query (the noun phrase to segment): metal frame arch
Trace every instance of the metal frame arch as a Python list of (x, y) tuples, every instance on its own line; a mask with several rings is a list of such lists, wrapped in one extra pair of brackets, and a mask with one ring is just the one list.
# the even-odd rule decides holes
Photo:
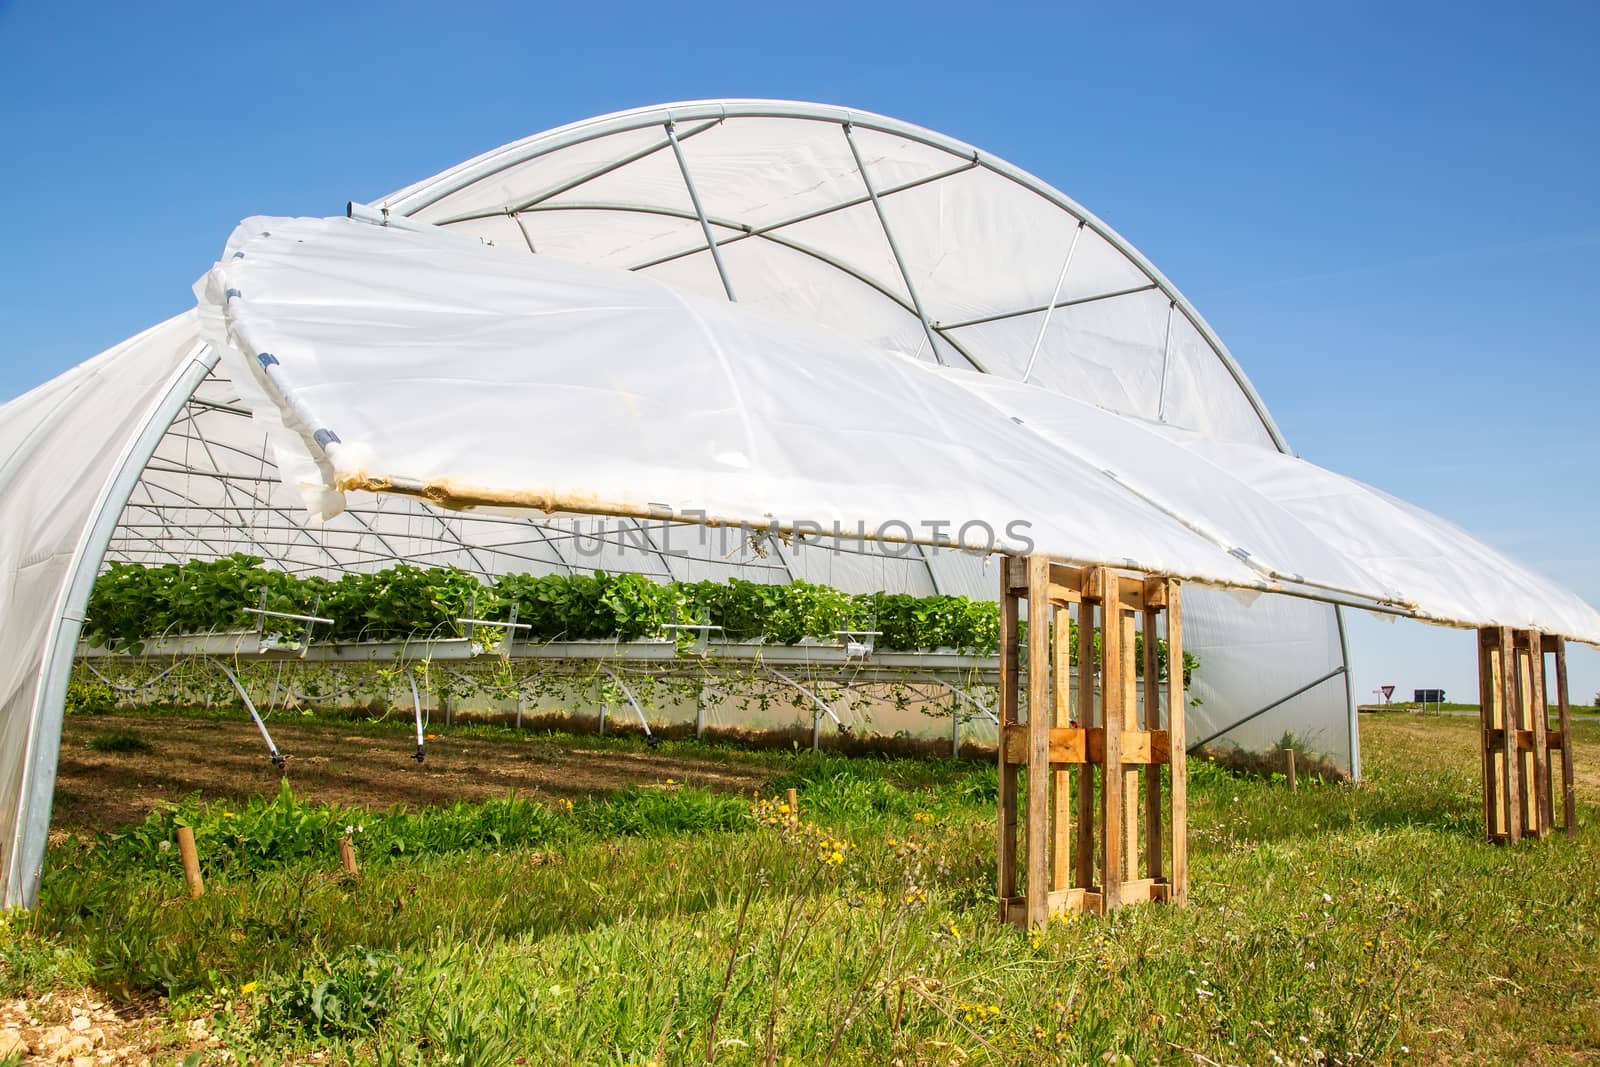
[(218, 362), (218, 352), (199, 341), (170, 376), (166, 390), (148, 412), (138, 433), (129, 440), (90, 512), (88, 525), (76, 546), (41, 655), (41, 668), (30, 716), (11, 850), (5, 875), (5, 907), (36, 905), (50, 820), (67, 686), (83, 617), (95, 579), (122, 512), (156, 448), (195, 391)]
[(408, 219), (445, 198), (515, 166), (575, 145), (672, 121), (721, 120), (739, 118), (784, 118), (850, 125), (908, 139), (976, 164), (1008, 179), (1078, 219), (1128, 259), (1168, 297), (1206, 341), (1245, 396), (1280, 453), (1293, 453), (1250, 379), (1217, 334), (1184, 295), (1141, 252), (1105, 222), (1071, 198), (1029, 172), (966, 143), (919, 126), (879, 114), (832, 105), (779, 100), (731, 99), (678, 102), (632, 109), (575, 122), (507, 144), (380, 199), (376, 204), (385, 216), (398, 215)]

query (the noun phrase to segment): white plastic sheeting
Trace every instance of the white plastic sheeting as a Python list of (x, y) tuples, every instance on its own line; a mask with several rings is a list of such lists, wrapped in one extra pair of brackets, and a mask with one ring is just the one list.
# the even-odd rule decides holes
[[(253, 376), (278, 420), (275, 451), (315, 516), (337, 514), (346, 491), (400, 491), (452, 508), (526, 508), (823, 531), (865, 529), (871, 538), (1051, 555), (1055, 559), (1132, 568), (1233, 588), (1336, 596), (1462, 626), (1509, 625), (1600, 644), (1600, 615), (1577, 598), (1435, 517), (1302, 460), (1257, 447), (1217, 442), (969, 369), (942, 368), (810, 325), (777, 321), (738, 304), (686, 295), (638, 273), (513, 253), (441, 233), (399, 231), (344, 219), (250, 219), (240, 226), (219, 263), (197, 287), (203, 331), (240, 377)], [(508, 429), (525, 421), (539, 429), (508, 449)]]
[(5, 620), (5, 640), (0, 646), (0, 861), (6, 906), (22, 902), (33, 886), (43, 855), (57, 755), (65, 675), (48, 669), (52, 661), (70, 663), (81, 612), (117, 509), (104, 510), (141, 435), (163, 433), (175, 404), (186, 398), (205, 369), (195, 339), (195, 316), (191, 312), (157, 326), (0, 407), (0, 575), (0, 617)]
[[(1475, 615), (1489, 612), (1505, 589), (1477, 579), (1505, 561), (1467, 554), (1458, 534), (1339, 479), (1305, 497), (1281, 491), (1292, 469), (1271, 462), (1287, 447), (1248, 381), (1192, 305), (1114, 231), (1052, 187), (969, 145), (889, 118), (833, 107), (770, 101), (715, 101), (642, 109), (576, 123), (496, 149), (352, 213), (493, 242), (495, 253), (532, 262), (544, 257), (635, 271), (674, 292), (725, 301), (730, 292), (767, 322), (727, 319), (734, 336), (795, 350), (785, 324), (828, 325), (831, 381), (779, 367), (764, 381), (789, 393), (766, 401), (777, 413), (821, 396), (821, 419), (869, 431), (910, 401), (960, 410), (980, 435), (967, 441), (911, 426), (940, 449), (922, 463), (941, 477), (917, 513), (980, 506), (1011, 516), (1013, 491), (1056, 506), (1047, 517), (1064, 547), (1089, 546), (1135, 515), (1139, 529), (1114, 550), (1192, 564), (1248, 585), (1278, 572), (1429, 600), (1454, 589)], [(100, 557), (154, 564), (248, 552), (298, 574), (377, 569), (404, 560), (477, 572), (623, 570), (676, 579), (818, 580), (849, 589), (994, 596), (994, 570), (974, 554), (865, 542), (843, 548), (750, 541), (659, 517), (599, 518), (514, 510), (451, 512), (403, 495), (348, 492), (342, 514), (307, 524), (300, 490), (285, 482), (263, 418), (275, 408), (237, 365), (211, 370), (191, 313), (152, 330), (0, 409), (0, 567), (7, 639), (0, 646), (0, 799), (6, 903), (31, 902), (42, 859), (65, 669), (82, 603)], [(1202, 656), (1190, 733), (1260, 744), (1291, 730), (1346, 766), (1359, 766), (1337, 610), (1306, 599), (1192, 587), (1186, 591), (1187, 644)], [(590, 452), (627, 462), (610, 426), (594, 421), (551, 443), (547, 400), (534, 395), (494, 437), (503, 489), (548, 491)], [(1111, 439), (1071, 432), (1078, 414), (1112, 433), (1176, 436), (1199, 459), (1196, 442), (1239, 447), (1216, 457), (1238, 514), (1201, 510), (1191, 487), (1111, 463), (1132, 493), (1107, 493), (1100, 454)], [(894, 440), (857, 441), (842, 479), (833, 501), (883, 515), (902, 474), (925, 486), (927, 473), (873, 468)], [(688, 463), (726, 421), (708, 417), (692, 428), (663, 411), (664, 422), (634, 449), (658, 467)], [(463, 403), (421, 477), (450, 475), (458, 433), (486, 433), (477, 402), (502, 388), (493, 378)], [(744, 514), (752, 479), (713, 466), (701, 486)], [(805, 456), (759, 453), (799, 484), (822, 485)], [(1049, 500), (1003, 450), (1022, 442), (1039, 455)], [(291, 480), (321, 481), (318, 452), (286, 448)], [(319, 325), (343, 339), (373, 323), (375, 304)], [(1364, 528), (1367, 501), (1398, 520), (1394, 542)], [(612, 381), (612, 346), (567, 374)], [(819, 502), (770, 492), (761, 505), (794, 514)], [(790, 444), (805, 431), (774, 423), (747, 436)], [(866, 401), (856, 368), (891, 361)], [(402, 339), (383, 354), (426, 378)], [(1093, 406), (1060, 407), (1001, 382), (1026, 380), (1028, 390)], [(559, 461), (554, 475), (511, 460), (535, 453)], [(431, 277), (410, 310), (442, 309)], [(1307, 548), (1290, 519), (1312, 529), (1322, 548)], [(1025, 426), (981, 417), (983, 408), (1023, 418)], [(1103, 422), (1106, 411), (1150, 422), (1127, 426)], [(1254, 552), (1248, 563), (1219, 549), (1231, 542)], [(446, 397), (432, 387), (431, 419), (443, 416)], [(356, 278), (371, 265), (349, 262), (334, 274)], [(963, 485), (979, 457), (987, 480)], [(1567, 618), (1583, 611), (1555, 595)], [(518, 348), (516, 367), (539, 356)]]

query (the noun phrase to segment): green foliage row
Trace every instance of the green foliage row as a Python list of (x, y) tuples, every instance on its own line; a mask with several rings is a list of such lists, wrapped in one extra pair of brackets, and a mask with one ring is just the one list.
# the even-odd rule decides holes
[[(876, 647), (902, 651), (946, 649), (993, 655), (999, 644), (999, 606), (954, 595), (917, 596), (879, 592), (855, 595), (802, 580), (776, 586), (741, 580), (659, 583), (639, 574), (507, 574), (486, 585), (472, 574), (453, 568), (431, 569), (402, 564), (370, 574), (348, 573), (335, 580), (316, 576), (298, 577), (264, 567), (260, 558), (236, 553), (222, 559), (152, 567), (110, 562), (92, 592), (83, 633), (92, 642), (135, 651), (153, 636), (246, 629), (256, 622), (246, 610), (264, 602), (268, 611), (330, 618), (334, 624), (315, 629), (315, 639), (345, 641), (463, 636), (459, 618), (506, 619), (514, 606), (518, 622), (531, 627), (518, 637), (539, 641), (597, 639), (626, 641), (662, 636), (671, 623), (719, 625), (727, 639), (796, 644), (807, 638), (828, 640), (841, 631), (881, 631)], [(299, 625), (268, 618), (268, 629), (299, 633)], [(1159, 658), (1164, 675), (1166, 650), (1162, 641)], [(1197, 663), (1185, 654), (1186, 675)]]
[(422, 812), (397, 808), (379, 811), (309, 803), (294, 795), (285, 779), (276, 797), (256, 797), (241, 805), (189, 801), (151, 813), (144, 822), (103, 837), (96, 847), (95, 863), (164, 868), (176, 876), (181, 859), (172, 845), (178, 825), (190, 826), (207, 876), (267, 870), (334, 853), (339, 837), (351, 833), (365, 859), (441, 855), (482, 849), (539, 848), (568, 843), (577, 836), (626, 837), (673, 833), (727, 831), (747, 824), (746, 804), (737, 797), (687, 788), (668, 794), (655, 790), (629, 790), (562, 810), (516, 796), (476, 803), (463, 802)]

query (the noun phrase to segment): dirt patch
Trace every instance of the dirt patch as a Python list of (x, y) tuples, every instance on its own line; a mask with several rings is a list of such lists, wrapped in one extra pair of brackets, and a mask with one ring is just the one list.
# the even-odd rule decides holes
[(65, 1063), (75, 1065), (149, 1065), (158, 1046), (159, 1019), (147, 1020), (127, 1018), (94, 997), (78, 993), (48, 992), (31, 999), (24, 998), (0, 1003), (0, 1062), (12, 1057), (23, 1063)]
[[(447, 805), (458, 800), (479, 801), (513, 794), (546, 799), (574, 799), (672, 780), (719, 791), (750, 792), (772, 777), (768, 768), (731, 761), (569, 747), (536, 737), (497, 739), (441, 733), (427, 742), (427, 759), (420, 764), (410, 758), (415, 746), (411, 737), (374, 732), (356, 733), (350, 724), (274, 722), (269, 725), (278, 748), (289, 758), (281, 773), (268, 759), (260, 738), (251, 723), (118, 714), (65, 720), (52, 825), (69, 832), (100, 830), (142, 820), (154, 809), (197, 793), (207, 799), (241, 800), (275, 793), (286, 777), (298, 795), (313, 801), (368, 807)], [(119, 732), (135, 733), (151, 745), (149, 752), (102, 752), (88, 747), (94, 737)]]

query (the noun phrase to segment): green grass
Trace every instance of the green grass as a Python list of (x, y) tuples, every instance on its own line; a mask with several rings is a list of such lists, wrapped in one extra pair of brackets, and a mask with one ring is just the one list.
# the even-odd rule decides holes
[(154, 751), (153, 746), (146, 740), (136, 733), (124, 730), (118, 730), (93, 736), (86, 743), (86, 747), (94, 751), (108, 753), (148, 753)]
[[(561, 807), (513, 799), (418, 812), (337, 810), (284, 795), (237, 806), (188, 804), (120, 834), (51, 848), (40, 909), (0, 928), (0, 996), (88, 986), (127, 1002), (158, 1001), (169, 1048), (183, 1051), (182, 1023), (199, 1016), (242, 1061), (283, 1062), (323, 1049), (329, 1062), (503, 1064), (862, 1063), (1341, 1062), (1582, 1062), (1600, 1056), (1600, 896), (1596, 808), (1584, 805), (1580, 836), (1503, 849), (1482, 845), (1472, 722), (1364, 716), (1369, 784), (1359, 788), (1239, 778), (1208, 764), (1191, 765), (1191, 907), (1146, 906), (1024, 934), (996, 924), (993, 901), (995, 768), (989, 764), (760, 753), (749, 762), (771, 769), (769, 793), (798, 789), (804, 821), (796, 828), (751, 800), (661, 784)], [(190, 902), (170, 839), (180, 821), (193, 825), (205, 859), (207, 895)], [(346, 827), (359, 827), (360, 878), (340, 875), (333, 846)], [(1600, 724), (1582, 724), (1579, 742), (1600, 742)]]

